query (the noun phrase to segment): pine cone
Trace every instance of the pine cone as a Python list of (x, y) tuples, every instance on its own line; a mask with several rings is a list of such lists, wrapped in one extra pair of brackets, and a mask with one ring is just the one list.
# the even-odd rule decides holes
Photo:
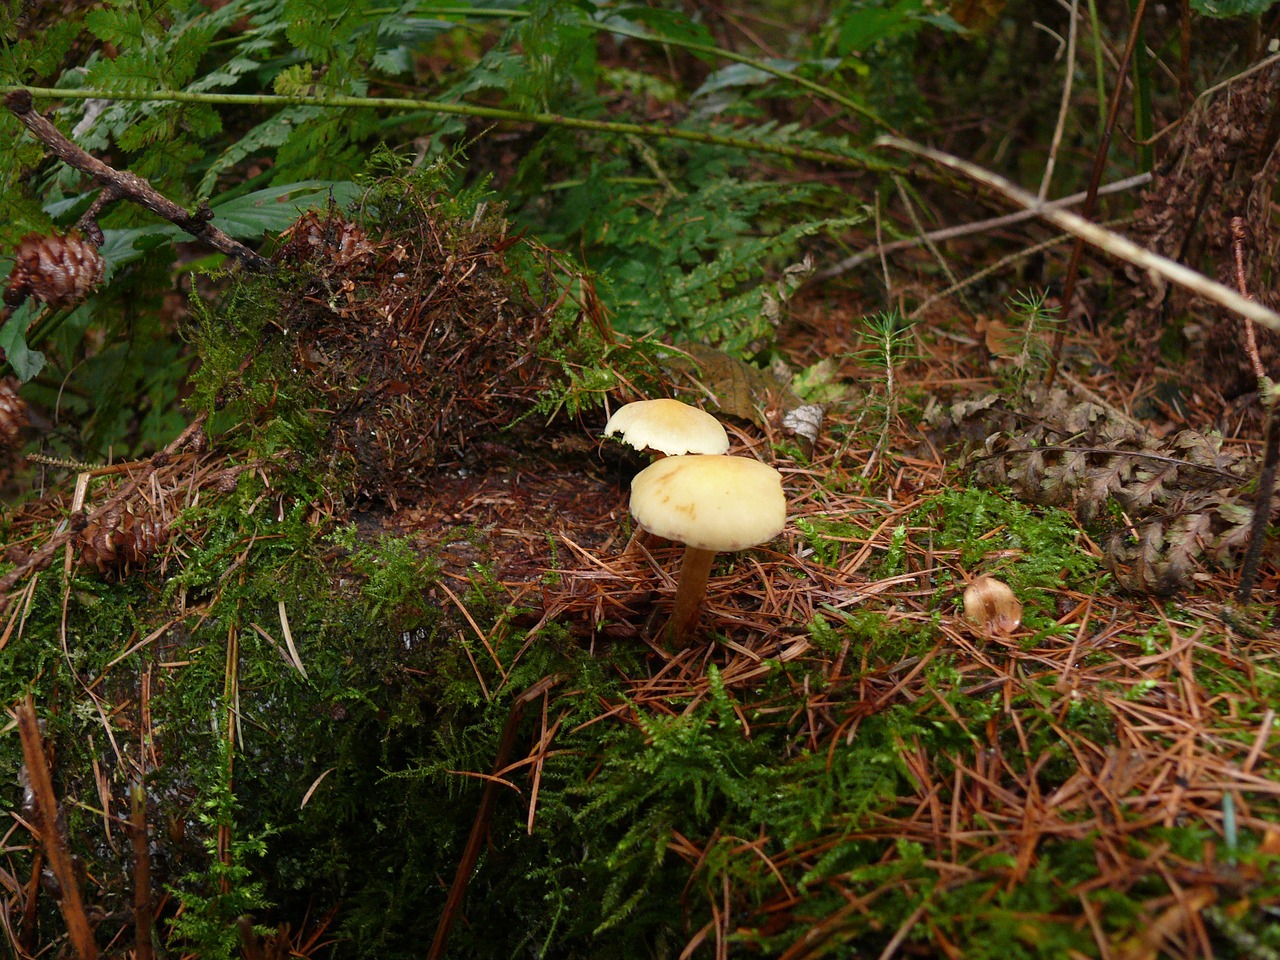
[(85, 298), (102, 280), (105, 264), (96, 246), (73, 233), (64, 237), (53, 235), (45, 236), (32, 233), (21, 239), (15, 255), (15, 262), (3, 300), (10, 306), (19, 306), (28, 296), (55, 307), (69, 306)]
[(113, 510), (88, 523), (80, 535), (82, 561), (94, 564), (101, 573), (131, 565), (141, 565), (156, 552), (167, 537), (168, 531), (161, 522), (138, 517), (127, 507), (122, 510)]

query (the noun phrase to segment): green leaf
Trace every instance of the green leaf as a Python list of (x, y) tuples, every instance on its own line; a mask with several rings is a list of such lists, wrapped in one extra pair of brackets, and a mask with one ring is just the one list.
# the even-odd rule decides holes
[[(294, 222), (305, 210), (328, 203), (330, 199), (340, 207), (350, 203), (359, 195), (360, 187), (349, 181), (310, 180), (267, 188), (210, 206), (214, 214), (213, 224), (235, 239), (259, 239), (265, 233), (282, 230)], [(108, 278), (116, 268), (133, 260), (164, 242), (173, 242), (190, 236), (175, 224), (153, 224), (137, 228), (106, 230), (100, 252), (107, 263)]]
[(29, 300), (13, 314), (0, 330), (0, 347), (5, 351), (6, 357), (17, 377), (24, 383), (35, 377), (45, 365), (46, 359), (43, 353), (29, 349), (25, 337), (25, 332), (35, 312), (34, 306)]
[(864, 53), (880, 42), (912, 34), (927, 25), (951, 32), (962, 32), (963, 28), (950, 15), (929, 13), (923, 0), (899, 0), (899, 2), (885, 6), (860, 6), (846, 11), (839, 25), (836, 46), (841, 56)]
[(301, 213), (308, 209), (327, 203), (331, 199), (339, 206), (346, 206), (359, 195), (360, 189), (354, 182), (310, 180), (267, 188), (212, 206), (215, 225), (237, 239), (258, 238), (265, 232), (281, 230), (293, 223)]
[[(696, 98), (724, 89), (765, 84), (776, 78), (773, 74), (747, 64), (731, 64), (709, 75), (703, 84), (691, 95)], [(777, 69), (792, 73), (798, 64), (794, 61), (784, 59), (770, 58), (764, 62)]]
[[(644, 6), (627, 6), (617, 10), (610, 19), (618, 19), (629, 25), (638, 25), (648, 28), (660, 36), (653, 38), (659, 42), (663, 36), (676, 40), (708, 46), (715, 46), (714, 39), (704, 24), (692, 21), (689, 17), (680, 11)], [(707, 58), (708, 54), (698, 54), (694, 54)]]
[(280, 146), (301, 126), (317, 117), (321, 111), (319, 107), (295, 106), (282, 109), (254, 127), (228, 146), (212, 163), (199, 184), (198, 196), (207, 196), (213, 191), (219, 178), (247, 158), (267, 149)]
[(1240, 16), (1259, 17), (1275, 4), (1275, 0), (1191, 0), (1191, 9), (1198, 13), (1212, 18), (1224, 18)]
[(101, 40), (128, 49), (135, 49), (147, 41), (140, 15), (136, 9), (107, 8), (90, 11), (85, 18), (85, 24), (91, 32)]

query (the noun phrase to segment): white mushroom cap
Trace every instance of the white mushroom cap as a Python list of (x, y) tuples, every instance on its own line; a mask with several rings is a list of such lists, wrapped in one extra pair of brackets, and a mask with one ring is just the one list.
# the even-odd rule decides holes
[(771, 540), (785, 528), (786, 502), (779, 473), (770, 466), (750, 458), (715, 455), (672, 456), (657, 461), (633, 477), (630, 511), (642, 528), (658, 536), (707, 551), (739, 550)]
[(635, 402), (624, 405), (611, 416), (605, 427), (605, 436), (611, 436), (620, 432), (624, 441), (637, 449), (649, 448), (667, 455), (700, 454), (722, 454), (729, 449), (729, 442), (725, 429), (715, 417), (697, 408), (673, 399), (656, 399)]

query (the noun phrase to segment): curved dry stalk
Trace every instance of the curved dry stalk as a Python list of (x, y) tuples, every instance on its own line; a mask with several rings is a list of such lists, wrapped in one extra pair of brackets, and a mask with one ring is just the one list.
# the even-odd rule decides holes
[(875, 144), (924, 158), (956, 171), (1001, 193), (1014, 202), (1111, 256), (1152, 272), (1200, 297), (1215, 303), (1276, 331), (1280, 331), (1280, 314), (1235, 292), (1228, 287), (1192, 269), (1142, 247), (1125, 237), (1095, 224), (1076, 214), (1040, 204), (1033, 195), (1004, 178), (953, 155), (898, 137), (880, 137)]
[(29, 693), (24, 701), (15, 708), (14, 712), (19, 730), (25, 764), (38, 805), (40, 817), (39, 827), (44, 850), (61, 890), (58, 904), (66, 923), (72, 948), (81, 960), (96, 960), (98, 953), (93, 932), (85, 910), (71, 856), (58, 822), (58, 805), (45, 755), (44, 744), (32, 697)]

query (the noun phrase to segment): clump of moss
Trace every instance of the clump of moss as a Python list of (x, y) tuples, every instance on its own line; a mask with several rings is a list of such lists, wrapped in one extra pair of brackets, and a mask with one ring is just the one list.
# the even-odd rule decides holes
[(524, 419), (551, 396), (572, 389), (577, 371), (598, 361), (607, 327), (595, 316), (584, 283), (559, 265), (551, 251), (532, 239), (511, 235), (501, 209), (480, 189), (451, 195), (444, 187), (442, 169), (374, 181), (356, 208), (307, 213), (286, 232), (273, 257), (274, 272), (241, 280), (218, 316), (204, 315), (197, 335), (206, 365), (202, 377), (206, 399), (250, 400), (246, 419), (261, 425), (274, 424), (273, 441), (322, 454), (334, 474), (353, 477), (356, 496), (397, 504), (431, 488), (433, 467), (463, 462), (499, 437), (504, 446), (520, 445), (534, 429)]

